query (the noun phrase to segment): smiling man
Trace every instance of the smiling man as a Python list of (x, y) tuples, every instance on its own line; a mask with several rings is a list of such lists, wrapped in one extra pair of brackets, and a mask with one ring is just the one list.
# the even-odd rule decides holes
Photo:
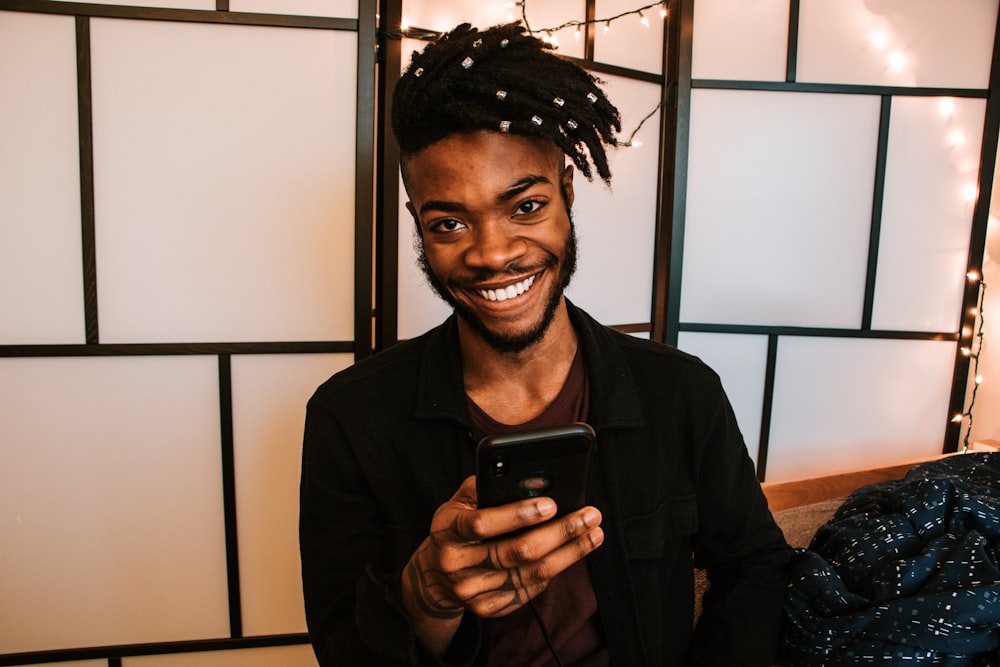
[[(629, 337), (600, 325), (563, 296), (577, 262), (572, 212), (576, 171), (611, 182), (605, 147), (614, 146), (619, 114), (593, 77), (513, 24), (482, 31), (462, 25), (416, 55), (395, 90), (393, 120), (410, 211), (420, 240), (420, 263), (431, 285), (455, 310), (445, 324), (338, 373), (316, 391), (308, 406), (302, 469), (300, 533), (306, 613), (311, 640), (321, 665), (465, 665), (510, 666), (771, 665), (790, 551), (770, 514), (719, 378), (701, 362), (670, 347)], [(540, 496), (492, 508), (478, 508), (474, 471), (475, 443), (486, 435), (571, 423), (588, 422), (598, 435), (585, 507), (559, 516), (554, 501)], [(693, 566), (706, 568), (712, 584), (699, 620), (693, 618)]]

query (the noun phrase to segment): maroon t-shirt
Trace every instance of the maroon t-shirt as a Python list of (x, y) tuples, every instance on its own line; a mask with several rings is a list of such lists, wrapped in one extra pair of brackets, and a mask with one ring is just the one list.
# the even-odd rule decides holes
[[(548, 589), (533, 600), (551, 641), (564, 665), (580, 667), (607, 667), (611, 663), (604, 642), (596, 600), (589, 576), (589, 569), (585, 558), (551, 580)], [(469, 404), (473, 427), (479, 436), (497, 434), (586, 421), (589, 402), (589, 384), (582, 352), (578, 350), (565, 384), (555, 401), (539, 416), (523, 424), (511, 425), (498, 423), (470, 400)], [(493, 644), (488, 663), (489, 667), (507, 667), (514, 665), (529, 667), (545, 667), (555, 663), (532, 611), (526, 604), (516, 611), (495, 621)]]

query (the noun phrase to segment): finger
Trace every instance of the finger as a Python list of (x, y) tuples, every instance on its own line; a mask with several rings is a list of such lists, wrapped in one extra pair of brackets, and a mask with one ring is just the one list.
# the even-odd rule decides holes
[(476, 478), (473, 474), (464, 479), (461, 485), (453, 495), (449, 502), (454, 503), (459, 506), (465, 507), (471, 509), (475, 509), (477, 505)]
[(512, 537), (487, 544), (489, 561), (497, 568), (506, 569), (541, 560), (551, 552), (589, 533), (600, 525), (602, 518), (600, 511), (593, 507), (586, 507), (566, 516)]
[[(604, 540), (604, 532), (600, 526), (594, 526), (583, 533), (561, 544), (538, 559), (504, 569), (499, 569), (495, 552), (490, 563), (483, 563), (481, 567), (475, 570), (476, 574), (454, 582), (454, 595), (464, 606), (478, 605), (495, 593), (519, 591), (512, 602), (523, 602), (543, 590), (553, 578), (601, 546)], [(491, 549), (496, 549), (495, 545), (489, 545)]]
[(465, 607), (480, 617), (499, 617), (504, 616), (520, 608), (530, 600), (541, 594), (548, 587), (548, 582), (540, 584), (516, 586), (512, 585), (486, 591), (465, 602)]
[(477, 542), (490, 539), (544, 522), (555, 516), (557, 509), (555, 502), (546, 496), (524, 500), (496, 507), (479, 509), (472, 511), (459, 511), (454, 516), (453, 530), (464, 542)]

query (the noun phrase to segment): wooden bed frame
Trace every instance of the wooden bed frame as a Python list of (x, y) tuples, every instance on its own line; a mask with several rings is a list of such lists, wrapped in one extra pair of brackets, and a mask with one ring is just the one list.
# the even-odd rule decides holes
[(953, 454), (943, 455), (886, 466), (778, 483), (765, 483), (761, 485), (772, 512), (803, 506), (847, 496), (856, 489), (868, 484), (902, 478), (916, 464), (939, 459)]

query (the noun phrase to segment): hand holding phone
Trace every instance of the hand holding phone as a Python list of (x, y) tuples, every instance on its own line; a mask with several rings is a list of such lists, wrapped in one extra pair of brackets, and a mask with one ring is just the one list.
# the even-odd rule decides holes
[(567, 425), (485, 437), (477, 446), (476, 473), (476, 484), (479, 508), (492, 507), (532, 497), (545, 496), (552, 498), (557, 504), (557, 517), (584, 507), (595, 433), (588, 424), (575, 423)]

